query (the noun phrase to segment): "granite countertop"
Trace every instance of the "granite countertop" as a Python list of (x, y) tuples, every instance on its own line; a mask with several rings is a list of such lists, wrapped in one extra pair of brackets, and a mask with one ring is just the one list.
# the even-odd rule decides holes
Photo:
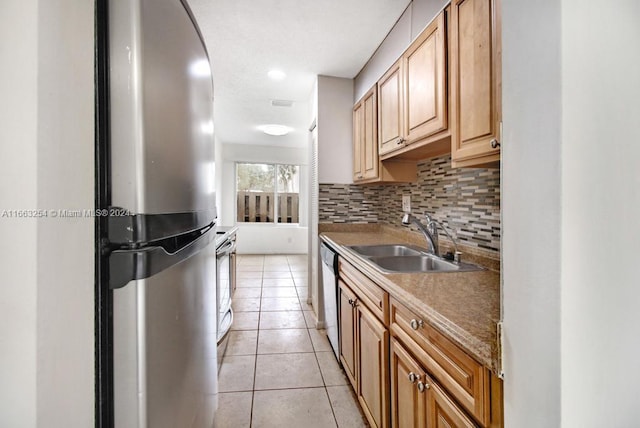
[(451, 339), (469, 354), (496, 374), (500, 373), (500, 359), (497, 343), (497, 324), (500, 318), (500, 273), (492, 270), (467, 272), (425, 273), (384, 273), (345, 246), (407, 243), (399, 239), (397, 235), (381, 230), (364, 230), (349, 232), (326, 231), (319, 236), (335, 249), (343, 258), (363, 272), (402, 303), (422, 317), (442, 333)]

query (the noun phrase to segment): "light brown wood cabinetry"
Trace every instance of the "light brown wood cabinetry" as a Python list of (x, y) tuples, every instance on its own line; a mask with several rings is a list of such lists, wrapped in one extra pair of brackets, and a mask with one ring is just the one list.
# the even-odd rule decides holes
[(451, 4), (451, 91), (453, 106), (451, 126), (452, 148), (452, 162), (454, 167), (479, 166), (496, 166), (500, 159), (501, 127), (501, 39), (500, 0), (453, 0)]
[(390, 329), (393, 337), (401, 341), (416, 359), (439, 384), (474, 418), (483, 426), (500, 426), (502, 418), (500, 412), (491, 408), (492, 396), (496, 402), (501, 403), (501, 394), (498, 388), (502, 383), (492, 375), (489, 370), (476, 361), (419, 316), (395, 299), (391, 297), (390, 306)]
[(384, 314), (388, 314), (388, 294), (350, 265), (340, 262), (340, 278), (339, 282), (340, 298), (340, 359), (351, 382), (367, 420), (371, 426), (380, 428), (389, 426), (389, 332), (384, 322)]
[(340, 351), (340, 360), (347, 375), (354, 389), (357, 389), (356, 378), (356, 323), (354, 309), (354, 303), (357, 299), (354, 293), (340, 280), (339, 285), (340, 300), (339, 301), (340, 327), (339, 341)]
[(445, 13), (438, 15), (408, 48), (399, 60), (378, 82), (378, 91), (380, 95), (378, 110), (380, 156), (384, 159), (392, 158), (419, 159), (449, 153), (450, 147), (448, 120), (446, 49), (447, 45)]
[(377, 141), (377, 129), (376, 125), (377, 117), (377, 100), (375, 88), (372, 88), (354, 108), (353, 114), (354, 132), (354, 180), (364, 180), (377, 178), (379, 173), (378, 169), (379, 163)]
[(391, 386), (392, 428), (431, 428), (442, 427), (471, 428), (477, 426), (442, 389), (438, 386), (404, 346), (396, 340), (392, 338), (391, 347)]
[(356, 305), (358, 349), (358, 383), (357, 396), (367, 418), (373, 427), (389, 427), (389, 421), (389, 365), (388, 361), (389, 337), (388, 329), (364, 305)]
[(355, 183), (394, 182), (414, 182), (417, 178), (416, 165), (405, 161), (394, 161), (382, 162), (379, 157), (378, 146), (378, 116), (377, 89), (374, 85), (353, 108), (353, 141), (354, 155), (353, 169), (354, 173), (353, 178)]
[(398, 60), (382, 77), (377, 84), (379, 96), (378, 113), (379, 139), (380, 155), (384, 155), (395, 150), (403, 145), (404, 141), (404, 135), (402, 127), (403, 119), (403, 84), (401, 70), (401, 66), (402, 60)]
[(407, 306), (350, 263), (339, 257), (340, 325), (340, 359), (369, 423), (375, 427), (472, 427), (503, 428), (502, 405), (502, 382), (485, 367)]
[(390, 360), (391, 368), (391, 393), (392, 419), (391, 426), (394, 428), (426, 428), (426, 402), (424, 394), (417, 389), (416, 381), (422, 380), (423, 370), (420, 366), (396, 340), (392, 340), (391, 345), (391, 356)]

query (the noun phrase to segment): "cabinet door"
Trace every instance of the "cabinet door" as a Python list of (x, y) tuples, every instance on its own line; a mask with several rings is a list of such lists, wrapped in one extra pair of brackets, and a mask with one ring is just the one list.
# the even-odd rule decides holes
[(455, 166), (470, 166), (499, 161), (499, 150), (497, 146), (501, 119), (501, 49), (499, 0), (453, 0), (451, 8), (452, 66), (451, 74), (452, 82), (452, 95), (454, 106), (452, 133), (452, 156)]
[(409, 354), (399, 342), (392, 340), (391, 349), (391, 426), (394, 428), (426, 428), (426, 402), (424, 393), (420, 393), (417, 387), (417, 382), (422, 380), (422, 369), (419, 365)]
[(353, 175), (354, 181), (362, 180), (364, 177), (363, 158), (364, 144), (363, 134), (364, 116), (364, 104), (361, 102), (354, 107), (353, 114)]
[(359, 347), (357, 355), (358, 361), (358, 384), (357, 393), (360, 404), (371, 425), (378, 428), (385, 428), (389, 426), (389, 336), (388, 329), (363, 305), (359, 303), (356, 307), (357, 321), (357, 336)]
[(356, 297), (350, 289), (341, 281), (339, 283), (340, 297), (339, 301), (340, 321), (340, 333), (339, 337), (340, 345), (340, 359), (347, 375), (354, 389), (357, 389), (356, 380), (356, 348), (355, 311), (352, 305), (356, 301)]
[(377, 178), (379, 174), (378, 141), (377, 134), (377, 103), (376, 88), (374, 88), (366, 94), (362, 103), (363, 117), (363, 121), (362, 130), (363, 134), (362, 139), (362, 174), (365, 179)]
[(462, 411), (444, 392), (441, 388), (427, 377), (427, 381), (429, 386), (426, 392), (427, 418), (427, 426), (431, 428), (441, 427), (458, 428), (475, 428), (478, 426), (469, 418)]
[(401, 61), (396, 62), (378, 82), (378, 96), (379, 100), (378, 111), (379, 153), (381, 155), (385, 154), (403, 145), (404, 140), (402, 126), (403, 121), (402, 116), (402, 90)]
[(446, 38), (444, 13), (441, 13), (420, 35), (411, 45), (403, 56), (405, 91), (404, 108), (404, 135), (408, 144), (447, 129), (447, 101), (445, 56)]

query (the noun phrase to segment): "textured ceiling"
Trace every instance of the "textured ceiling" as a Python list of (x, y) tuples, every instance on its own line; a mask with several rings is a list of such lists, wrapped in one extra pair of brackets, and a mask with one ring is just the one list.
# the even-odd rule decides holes
[[(188, 0), (205, 39), (211, 60), (215, 90), (214, 110), (216, 136), (224, 143), (260, 144), (264, 145), (300, 147), (307, 143), (308, 128), (310, 124), (309, 101), (316, 75), (323, 75), (352, 78), (359, 72), (403, 12), (410, 0)], [(290, 135), (280, 137), (268, 136), (257, 130), (257, 126), (271, 123), (282, 124), (295, 129)], [(283, 81), (273, 81), (266, 76), (273, 67), (283, 71), (288, 75)], [(272, 99), (295, 101), (293, 107), (272, 107)]]

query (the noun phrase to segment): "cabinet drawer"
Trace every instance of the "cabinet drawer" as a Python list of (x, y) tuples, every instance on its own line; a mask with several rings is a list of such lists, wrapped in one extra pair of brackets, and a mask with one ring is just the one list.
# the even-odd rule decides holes
[(387, 292), (382, 289), (354, 267), (340, 259), (339, 262), (339, 275), (352, 289), (360, 300), (365, 304), (372, 313), (386, 325), (388, 325), (389, 317), (389, 296)]
[(433, 377), (472, 415), (484, 426), (489, 425), (491, 417), (490, 410), (490, 375), (489, 371), (417, 315), (392, 297), (390, 317), (392, 335), (401, 340)]

